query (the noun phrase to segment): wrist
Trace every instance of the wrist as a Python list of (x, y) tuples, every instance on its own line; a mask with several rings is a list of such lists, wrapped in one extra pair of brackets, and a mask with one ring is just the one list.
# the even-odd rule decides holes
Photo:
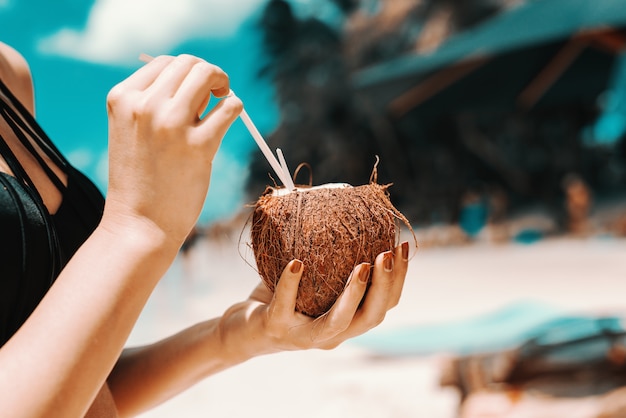
[(138, 215), (127, 214), (120, 211), (108, 210), (107, 212), (106, 207), (104, 213), (98, 228), (108, 234), (117, 238), (122, 242), (127, 242), (132, 245), (135, 245), (148, 251), (153, 251), (162, 252), (164, 256), (169, 253), (174, 255), (177, 254), (184, 239), (179, 238), (161, 228), (149, 219)]
[(271, 343), (270, 337), (262, 331), (265, 329), (262, 319), (264, 308), (264, 304), (247, 301), (236, 304), (227, 309), (219, 321), (218, 330), (223, 351), (228, 356), (236, 363), (240, 363), (261, 355), (268, 354), (275, 352)]
[(119, 217), (114, 217), (105, 215), (92, 235), (96, 242), (104, 243), (102, 256), (111, 260), (115, 260), (116, 269), (123, 273), (118, 274), (121, 278), (134, 273), (141, 281), (152, 286), (156, 284), (170, 267), (179, 252), (180, 244), (170, 238), (163, 232), (146, 221), (136, 220), (124, 220)]

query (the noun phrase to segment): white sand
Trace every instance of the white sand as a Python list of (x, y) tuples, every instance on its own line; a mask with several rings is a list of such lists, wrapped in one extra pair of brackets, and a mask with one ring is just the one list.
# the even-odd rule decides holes
[[(259, 358), (214, 376), (144, 416), (153, 418), (164, 417), (321, 417), (397, 418), (404, 417), (453, 418), (458, 400), (455, 391), (439, 389), (437, 359), (433, 357), (374, 359), (357, 346), (346, 344), (335, 350), (287, 353)], [(527, 246), (512, 244), (501, 246), (478, 244), (469, 247), (421, 249), (412, 260), (402, 300), (375, 332), (413, 324), (441, 323), (474, 317), (522, 300), (538, 300), (568, 310), (599, 312), (622, 312), (626, 306), (626, 240), (595, 238), (586, 240), (558, 239), (544, 241)], [(131, 344), (149, 342), (167, 335), (195, 322), (218, 315), (231, 304), (246, 297), (257, 281), (256, 273), (238, 254), (237, 238), (215, 242), (202, 242), (186, 261), (180, 259), (156, 290), (130, 340)], [(192, 273), (182, 278), (185, 271)]]

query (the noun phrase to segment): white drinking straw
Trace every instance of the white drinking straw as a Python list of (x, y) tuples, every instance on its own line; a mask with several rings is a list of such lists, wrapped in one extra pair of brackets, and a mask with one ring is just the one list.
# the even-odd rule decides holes
[(148, 63), (154, 59), (155, 58), (149, 55), (144, 53), (140, 53), (139, 56), (139, 60), (145, 63)]
[[(285, 161), (282, 166), (272, 152), (249, 116), (245, 109), (241, 110), (240, 117), (263, 154), (281, 181), (290, 192), (295, 188)], [(153, 57), (142, 52), (139, 56), (139, 60), (147, 63), (153, 60)], [(282, 151), (278, 150), (280, 160), (284, 162), (284, 156), (282, 156)], [(234, 95), (234, 93), (231, 89), (228, 96)]]
[(294, 187), (289, 174), (284, 172), (280, 164), (272, 152), (256, 127), (245, 110), (246, 109), (242, 109), (240, 117), (259, 147), (262, 152), (274, 170), (276, 174), (281, 180), (284, 185), (291, 191)]
[(285, 158), (281, 149), (277, 147), (276, 153), (277, 151), (279, 161), (284, 175), (287, 182), (285, 185), (290, 191), (294, 190), (295, 186), (291, 177)]

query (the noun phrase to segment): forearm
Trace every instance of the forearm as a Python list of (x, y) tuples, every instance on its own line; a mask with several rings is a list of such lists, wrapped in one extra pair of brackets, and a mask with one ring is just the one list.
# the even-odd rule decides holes
[(158, 280), (166, 270), (176, 253), (176, 249), (148, 228), (124, 230), (124, 234), (114, 233), (115, 229), (100, 226), (73, 257), (30, 318), (0, 351), (0, 391), (11, 396), (2, 397), (2, 411), (7, 416), (44, 416), (53, 410), (59, 416), (82, 416), (113, 367), (142, 308)]
[[(370, 282), (370, 265), (366, 263), (360, 264), (353, 273), (356, 277), (351, 280), (338, 300), (328, 313), (316, 319), (295, 312), (295, 302), (303, 268), (301, 262), (294, 260), (289, 263), (282, 274), (274, 294), (263, 284), (259, 285), (246, 301), (231, 306), (221, 317), (198, 324), (167, 339), (148, 346), (126, 350), (115, 367), (108, 381), (117, 406), (122, 416), (131, 416), (151, 408), (188, 388), (206, 377), (257, 356), (287, 350), (297, 350), (317, 348), (328, 349), (335, 347), (347, 339), (361, 334), (379, 323), (390, 306), (395, 306), (398, 300), (406, 272), (408, 258), (408, 242), (395, 250), (395, 269), (391, 252), (379, 255), (376, 260)], [(369, 282), (371, 295), (363, 299)]]
[(221, 371), (245, 361), (261, 353), (260, 344), (254, 342), (263, 339), (252, 336), (261, 328), (253, 326), (243, 326), (243, 321), (251, 321), (246, 319), (243, 310), (230, 308), (222, 317), (202, 322), (168, 338), (150, 345), (124, 350), (108, 381), (119, 412), (121, 416), (132, 416), (147, 410), (177, 395), (202, 380)]

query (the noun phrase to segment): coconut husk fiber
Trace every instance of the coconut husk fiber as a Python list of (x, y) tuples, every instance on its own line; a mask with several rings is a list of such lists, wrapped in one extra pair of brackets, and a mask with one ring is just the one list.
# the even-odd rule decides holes
[(327, 312), (341, 293), (354, 267), (363, 262), (374, 263), (376, 256), (382, 252), (394, 249), (399, 238), (399, 220), (408, 225), (408, 220), (389, 202), (388, 186), (372, 183), (355, 187), (344, 184), (336, 184), (313, 187), (298, 187), (293, 191), (268, 187), (256, 203), (252, 217), (251, 242), (259, 274), (266, 285), (273, 292), (283, 270), (292, 259), (299, 259), (304, 263), (304, 269), (297, 295), (296, 310), (311, 317), (317, 317)]

